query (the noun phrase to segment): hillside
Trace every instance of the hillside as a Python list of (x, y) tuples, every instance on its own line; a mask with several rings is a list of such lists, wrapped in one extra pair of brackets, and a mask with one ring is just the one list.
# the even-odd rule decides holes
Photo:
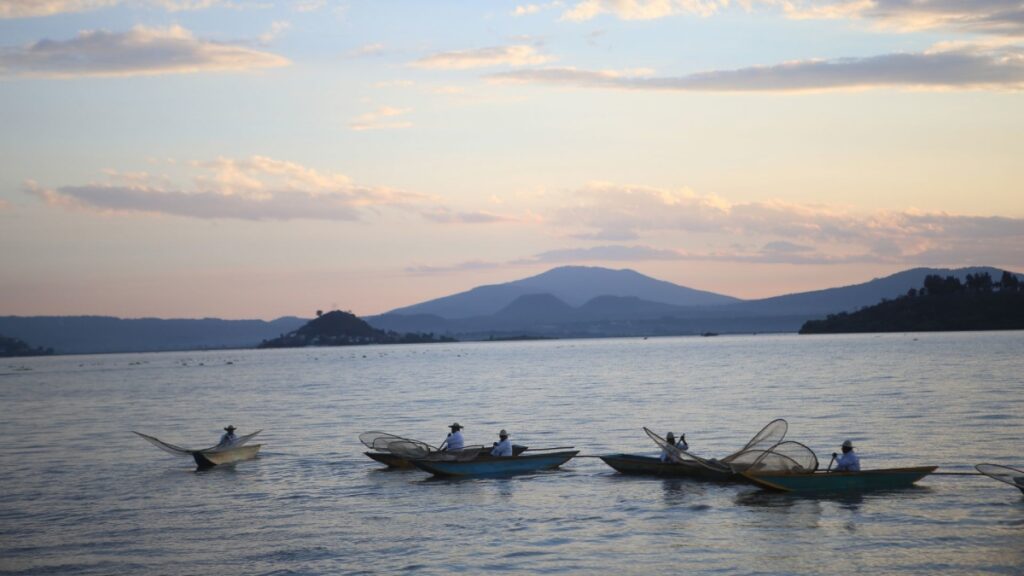
[(385, 315), (432, 315), (446, 319), (462, 319), (495, 314), (520, 297), (535, 294), (548, 294), (573, 307), (578, 307), (599, 296), (631, 297), (678, 306), (702, 306), (734, 303), (741, 300), (728, 296), (694, 289), (651, 278), (631, 270), (614, 270), (596, 267), (566, 266), (553, 269), (535, 276), (503, 284), (482, 286), (463, 292), (390, 311)]
[(994, 283), (988, 273), (968, 275), (964, 284), (955, 276), (928, 275), (919, 289), (912, 289), (906, 294), (893, 300), (885, 300), (875, 305), (850, 313), (831, 314), (826, 319), (806, 322), (800, 330), (801, 334), (874, 332), (1001, 330), (1024, 329), (1024, 292), (1017, 277), (1007, 272), (1002, 274), (1000, 282)]
[(260, 343), (259, 348), (291, 348), (311, 346), (349, 346), (353, 345), (414, 343), (444, 341), (453, 341), (447, 337), (436, 338), (431, 334), (408, 333), (404, 334), (376, 329), (349, 312), (333, 311), (320, 315), (294, 331)]

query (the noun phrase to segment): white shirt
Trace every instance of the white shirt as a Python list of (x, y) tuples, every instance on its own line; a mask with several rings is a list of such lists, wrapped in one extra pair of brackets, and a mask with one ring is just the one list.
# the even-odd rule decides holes
[[(663, 449), (660, 458), (661, 462), (667, 462), (673, 459), (667, 450)], [(675, 447), (681, 450), (688, 450), (688, 445), (684, 440), (680, 439), (675, 445)]]
[(234, 443), (238, 439), (233, 432), (225, 432), (221, 437), (218, 446), (228, 446)]
[(860, 471), (860, 466), (859, 457), (851, 450), (850, 452), (844, 453), (837, 458), (835, 470), (839, 472), (846, 471), (851, 471), (855, 472)]
[(442, 448), (448, 451), (458, 451), (464, 449), (464, 439), (461, 430), (450, 433), (442, 444)]
[(506, 438), (495, 445), (492, 449), (491, 456), (500, 457), (508, 457), (513, 456), (513, 451), (511, 439)]

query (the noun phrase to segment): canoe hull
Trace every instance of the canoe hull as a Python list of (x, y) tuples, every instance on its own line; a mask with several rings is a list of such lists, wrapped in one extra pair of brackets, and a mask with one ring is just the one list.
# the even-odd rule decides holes
[[(414, 469), (415, 467), (409, 459), (387, 452), (369, 452), (363, 452), (366, 456), (391, 468), (400, 469)], [(527, 450), (528, 446), (514, 445), (513, 450), (514, 455), (517, 456)], [(490, 448), (482, 448), (478, 451), (482, 454), (488, 453)]]
[(198, 467), (202, 469), (209, 468), (214, 466), (234, 463), (255, 458), (262, 445), (257, 444), (255, 445), (247, 445), (229, 449), (194, 451), (193, 457)]
[(434, 459), (420, 459), (411, 461), (413, 465), (425, 471), (438, 476), (504, 476), (557, 468), (578, 454), (578, 450), (509, 457), (492, 457), (488, 455), (483, 455), (473, 460), (465, 461)]
[(413, 469), (414, 467), (410, 461), (394, 454), (383, 452), (372, 452), (368, 451), (363, 453), (368, 457), (385, 465), (390, 468), (403, 469)]
[(767, 490), (790, 492), (857, 492), (904, 488), (909, 487), (935, 470), (937, 466), (869, 470), (858, 472), (821, 472), (810, 474), (760, 474), (745, 472), (741, 475), (751, 482)]
[(722, 482), (731, 482), (742, 481), (741, 477), (730, 471), (718, 471), (696, 463), (661, 462), (660, 458), (655, 457), (627, 454), (615, 454), (611, 455), (600, 456), (601, 460), (614, 469), (623, 474), (686, 478), (705, 481)]

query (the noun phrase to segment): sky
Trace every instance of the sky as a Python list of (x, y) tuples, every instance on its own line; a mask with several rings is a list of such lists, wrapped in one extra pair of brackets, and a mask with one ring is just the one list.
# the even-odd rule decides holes
[(686, 286), (747, 299), (859, 283), (914, 267), (994, 266), (1024, 273), (1024, 2), (1006, 0), (567, 0), (534, 3), (501, 1), (173, 0), (3, 0), (0, 4), (0, 314), (250, 318), (309, 317), (319, 308), (374, 314), (483, 285), (517, 280), (564, 264), (628, 269)]

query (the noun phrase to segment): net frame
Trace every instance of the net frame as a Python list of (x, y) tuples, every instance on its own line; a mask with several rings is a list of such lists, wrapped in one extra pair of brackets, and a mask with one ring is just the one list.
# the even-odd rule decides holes
[(1019, 488), (1024, 494), (1024, 470), (1019, 469), (1007, 466), (985, 463), (987, 464), (976, 464), (975, 469), (980, 473), (993, 479)]
[(192, 456), (196, 453), (213, 453), (222, 452), (242, 446), (262, 431), (262, 429), (252, 433), (238, 437), (233, 443), (227, 446), (221, 446), (215, 445), (208, 448), (196, 449), (178, 446), (161, 440), (153, 436), (148, 435), (135, 431), (132, 432), (163, 451), (179, 456)]

